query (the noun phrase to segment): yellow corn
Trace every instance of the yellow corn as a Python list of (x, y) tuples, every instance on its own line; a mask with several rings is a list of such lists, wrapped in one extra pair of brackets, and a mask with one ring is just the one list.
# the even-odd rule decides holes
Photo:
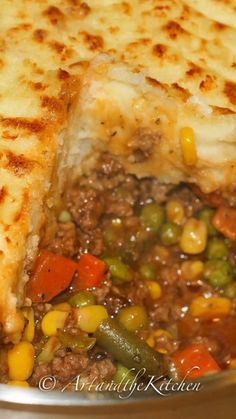
[(70, 304), (68, 303), (58, 303), (60, 304), (56, 304), (52, 306), (52, 310), (57, 310), (66, 312), (70, 312), (71, 308)]
[(182, 225), (185, 219), (185, 213), (184, 208), (181, 202), (177, 200), (169, 200), (166, 206), (167, 220), (178, 225)]
[(106, 319), (107, 317), (108, 319), (108, 313), (105, 307), (104, 307), (100, 305), (92, 305), (83, 307), (77, 309), (77, 322), (80, 329), (88, 333), (94, 333), (97, 328), (101, 322), (101, 321)]
[(57, 330), (63, 328), (67, 317), (69, 312), (65, 312), (57, 310), (53, 310), (48, 312), (44, 315), (44, 316), (41, 323), (41, 327), (42, 331), (45, 336), (52, 336), (57, 334)]
[[(155, 331), (151, 332), (151, 333), (146, 341), (146, 342), (150, 347), (154, 348), (155, 346), (155, 338), (161, 336), (161, 335), (165, 335), (167, 338), (172, 339), (173, 339), (171, 334), (167, 331), (163, 329), (158, 329)], [(167, 350), (164, 348), (159, 348), (158, 347), (157, 352), (165, 354), (167, 354)]]
[(191, 316), (201, 318), (208, 320), (228, 315), (230, 311), (231, 307), (231, 302), (229, 299), (222, 297), (212, 297), (208, 298), (202, 297), (198, 297), (194, 299), (190, 305), (189, 310)]
[(25, 381), (31, 376), (34, 364), (34, 348), (32, 344), (26, 341), (22, 341), (14, 346), (13, 348), (8, 351), (7, 358), (8, 363), (9, 375), (10, 380), (19, 381)]
[(190, 127), (183, 127), (180, 131), (180, 142), (183, 158), (185, 164), (189, 166), (192, 166), (196, 165), (198, 159), (197, 154), (195, 138), (195, 134), (192, 128)]
[(162, 294), (162, 290), (161, 287), (158, 282), (154, 281), (146, 281), (147, 287), (148, 285), (149, 292), (153, 300), (154, 299), (158, 299), (160, 298)]
[(26, 320), (27, 318), (28, 322), (25, 328), (22, 339), (25, 340), (29, 342), (32, 342), (34, 338), (35, 332), (34, 313), (33, 309), (28, 307), (24, 307), (22, 310), (22, 312)]
[(25, 387), (25, 388), (29, 387), (29, 383), (26, 381), (19, 381), (15, 380), (11, 380), (6, 384), (14, 386)]
[(182, 234), (180, 240), (180, 247), (182, 251), (188, 254), (197, 254), (201, 253), (205, 250), (207, 243), (207, 227), (205, 222), (194, 218), (190, 218), (186, 223), (183, 228)]
[(199, 278), (199, 276), (203, 273), (204, 267), (204, 265), (202, 261), (198, 260), (194, 261), (184, 261), (181, 266), (181, 274), (182, 278), (186, 281), (193, 281)]

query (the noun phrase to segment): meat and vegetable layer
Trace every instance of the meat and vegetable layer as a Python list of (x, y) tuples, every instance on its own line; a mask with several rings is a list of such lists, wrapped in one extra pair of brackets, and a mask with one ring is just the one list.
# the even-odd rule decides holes
[(58, 216), (57, 231), (54, 241), (43, 245), (31, 275), (26, 294), (34, 303), (21, 309), (25, 319), (25, 327), (21, 342), (14, 345), (10, 343), (2, 345), (0, 352), (1, 382), (37, 387), (42, 377), (52, 374), (56, 379), (56, 388), (72, 388), (73, 379), (79, 374), (86, 382), (119, 382), (133, 367), (135, 372), (145, 367), (147, 375), (170, 375), (177, 379), (187, 375), (190, 379), (236, 366), (236, 283), (235, 279), (236, 261), (236, 208), (229, 206), (219, 194), (204, 195), (195, 187), (183, 184), (179, 186), (162, 185), (154, 178), (139, 179), (132, 175), (127, 175), (118, 161), (105, 152), (100, 158), (93, 171), (79, 178), (77, 182), (65, 191), (64, 206)]

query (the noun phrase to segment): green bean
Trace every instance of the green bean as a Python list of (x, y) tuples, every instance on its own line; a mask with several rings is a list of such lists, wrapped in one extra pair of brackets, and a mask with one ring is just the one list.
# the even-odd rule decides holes
[(228, 298), (232, 298), (230, 299), (236, 298), (236, 283), (235, 281), (230, 283), (225, 287), (224, 291), (224, 295)]
[(78, 353), (82, 351), (87, 351), (91, 349), (95, 344), (96, 343), (96, 339), (92, 337), (90, 337), (85, 333), (81, 331), (79, 332), (75, 335), (65, 332), (61, 330), (58, 330), (58, 338), (65, 348), (66, 347), (70, 348), (73, 352)]
[(154, 264), (152, 263), (145, 263), (147, 264), (142, 264), (139, 269), (139, 272), (142, 278), (142, 279), (149, 280), (155, 280), (157, 276), (156, 268)]
[(217, 231), (212, 224), (212, 218), (215, 212), (213, 209), (207, 207), (203, 209), (198, 213), (198, 218), (206, 223), (207, 227), (208, 235), (210, 237), (216, 236), (218, 234)]
[(113, 319), (106, 319), (105, 321), (101, 322), (96, 331), (95, 336), (98, 344), (110, 353), (114, 358), (116, 360), (129, 369), (134, 368), (137, 372), (144, 368), (147, 375), (151, 375), (159, 377), (166, 373), (166, 368), (163, 356), (148, 346), (146, 342), (143, 341), (133, 333), (121, 326), (117, 320)]
[(181, 228), (176, 224), (172, 223), (165, 223), (161, 228), (160, 232), (160, 236), (162, 244), (166, 246), (174, 245), (174, 244), (178, 243), (180, 236), (181, 232)]
[(214, 260), (206, 262), (204, 269), (204, 278), (214, 287), (218, 288), (224, 287), (228, 284), (233, 280), (233, 270), (229, 263), (225, 261), (217, 260)]
[(164, 210), (162, 207), (155, 203), (149, 203), (151, 204), (147, 204), (142, 207), (140, 217), (141, 221), (145, 228), (149, 229), (151, 232), (156, 233), (158, 232), (160, 228), (164, 221)]
[(224, 240), (219, 238), (214, 238), (209, 241), (206, 251), (206, 257), (210, 260), (218, 259), (221, 260), (226, 259), (229, 253), (227, 246)]
[(68, 302), (71, 306), (76, 307), (83, 307), (89, 305), (94, 305), (96, 302), (94, 295), (91, 292), (87, 291), (82, 291), (74, 295), (70, 298)]
[(148, 322), (148, 320), (147, 315), (145, 309), (141, 306), (136, 305), (128, 307), (127, 307), (120, 310), (117, 316), (118, 321), (128, 330), (131, 331), (136, 331), (146, 326)]
[(125, 282), (131, 281), (133, 276), (131, 270), (128, 265), (124, 264), (120, 259), (116, 258), (105, 258), (104, 260), (107, 264), (109, 267), (109, 271), (111, 275), (113, 281), (117, 284)]

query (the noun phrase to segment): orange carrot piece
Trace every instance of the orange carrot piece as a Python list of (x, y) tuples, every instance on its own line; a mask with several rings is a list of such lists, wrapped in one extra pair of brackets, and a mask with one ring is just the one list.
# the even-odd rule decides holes
[(224, 206), (220, 206), (217, 210), (212, 219), (212, 223), (215, 228), (216, 229), (226, 237), (231, 240), (236, 240), (236, 208), (232, 208)]
[(220, 368), (216, 362), (203, 344), (193, 344), (182, 350), (178, 351), (172, 356), (172, 360), (173, 360), (176, 367), (182, 378), (186, 377), (188, 379), (193, 379), (202, 376), (207, 373), (220, 371)]
[(34, 302), (47, 302), (66, 289), (70, 284), (74, 275), (77, 270), (77, 263), (69, 259), (59, 255), (50, 252), (43, 249), (39, 254), (37, 258), (33, 275), (27, 287), (27, 296)]
[(98, 287), (104, 279), (107, 268), (106, 263), (100, 259), (90, 254), (82, 254), (78, 263), (77, 266), (78, 275), (73, 282), (73, 285), (76, 290), (83, 290), (89, 288)]
[(202, 200), (207, 205), (210, 207), (216, 208), (220, 206), (220, 205), (224, 205), (226, 202), (225, 200), (219, 191), (217, 191), (209, 193), (204, 193), (198, 186), (194, 184), (190, 184), (190, 186), (194, 194)]

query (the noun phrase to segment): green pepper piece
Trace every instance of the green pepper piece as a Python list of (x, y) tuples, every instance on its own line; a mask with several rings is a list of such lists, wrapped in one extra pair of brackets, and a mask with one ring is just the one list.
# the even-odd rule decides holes
[(38, 364), (47, 363), (51, 362), (53, 360), (55, 352), (60, 348), (61, 344), (59, 340), (56, 336), (51, 336), (48, 340), (43, 347), (41, 351), (36, 359), (36, 361)]
[(61, 343), (66, 347), (70, 348), (73, 352), (78, 353), (82, 351), (87, 351), (91, 349), (95, 345), (96, 341), (96, 339), (92, 337), (89, 337), (86, 333), (80, 332), (79, 332), (75, 335), (73, 335), (67, 332), (61, 331), (63, 330), (58, 330), (58, 337)]

